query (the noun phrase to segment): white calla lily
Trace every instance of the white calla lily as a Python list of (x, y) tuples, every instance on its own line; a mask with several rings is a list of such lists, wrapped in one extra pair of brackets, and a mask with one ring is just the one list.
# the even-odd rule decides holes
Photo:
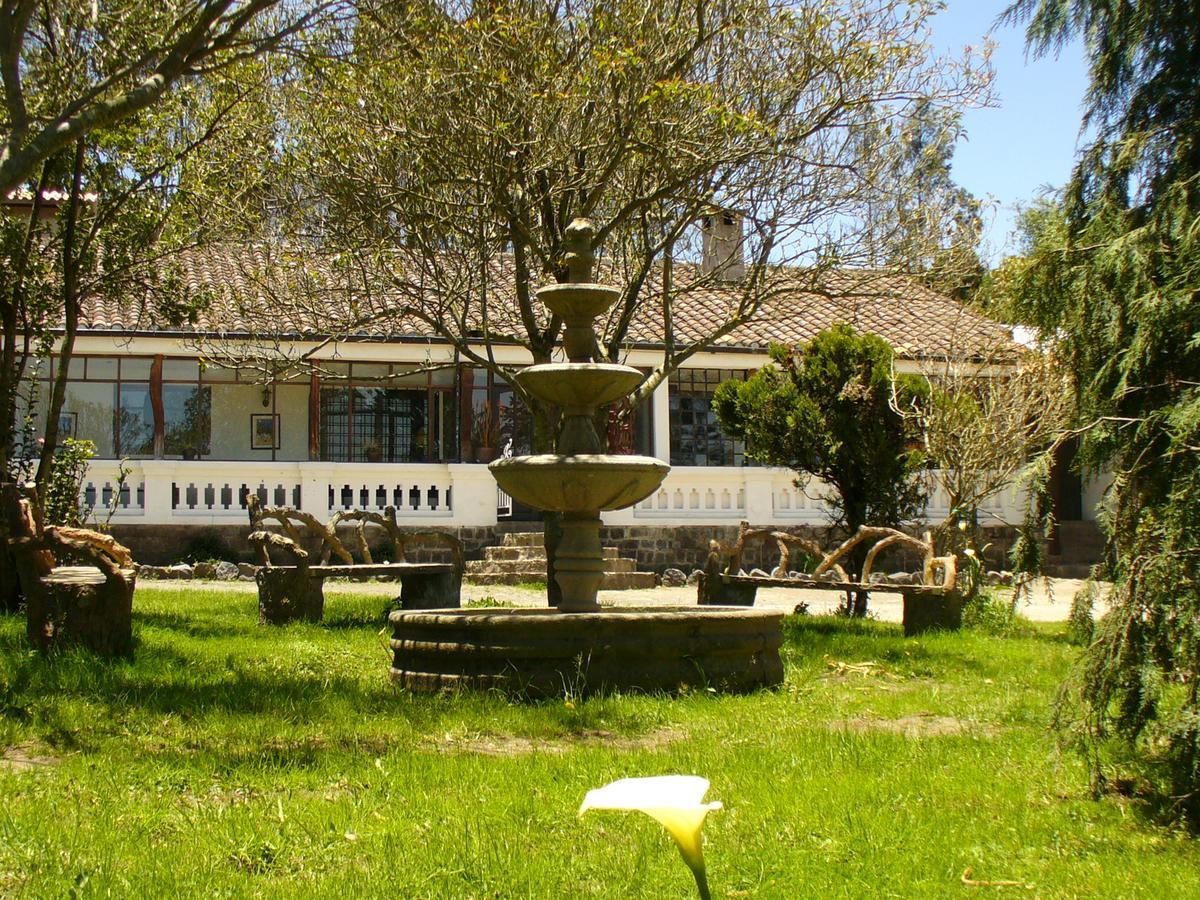
[(709, 780), (699, 776), (672, 775), (622, 779), (588, 792), (579, 810), (579, 816), (592, 809), (603, 810), (640, 811), (650, 816), (664, 826), (676, 843), (683, 859), (692, 871), (702, 898), (709, 898), (702, 848), (702, 827), (708, 813), (722, 808), (720, 801), (704, 802), (703, 798), (709, 787)]

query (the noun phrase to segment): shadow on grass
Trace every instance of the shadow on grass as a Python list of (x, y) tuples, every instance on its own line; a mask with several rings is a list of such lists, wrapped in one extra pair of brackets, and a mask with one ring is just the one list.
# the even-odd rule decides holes
[(247, 627), (219, 620), (214, 617), (194, 617), (178, 613), (139, 611), (135, 609), (133, 616), (135, 628), (139, 625), (173, 631), (193, 637), (214, 638), (237, 638), (245, 635)]
[(387, 624), (387, 618), (390, 612), (395, 608), (389, 604), (386, 608), (378, 606), (374, 609), (351, 609), (327, 611), (319, 627), (330, 630), (350, 630), (361, 629), (376, 632)]

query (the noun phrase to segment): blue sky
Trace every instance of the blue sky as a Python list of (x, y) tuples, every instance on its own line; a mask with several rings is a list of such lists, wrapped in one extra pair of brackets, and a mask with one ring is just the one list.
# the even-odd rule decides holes
[(995, 44), (992, 56), (996, 104), (989, 108), (968, 110), (962, 119), (966, 134), (957, 147), (951, 164), (954, 179), (978, 198), (992, 201), (985, 234), (985, 251), (993, 263), (1013, 251), (1011, 240), (1015, 205), (1029, 203), (1045, 185), (1060, 187), (1069, 177), (1075, 154), (1087, 81), (1082, 45), (1067, 46), (1059, 55), (1035, 60), (1025, 58), (1023, 27), (993, 27), (996, 18), (1008, 5), (1010, 0), (949, 0), (947, 9), (933, 18), (933, 43), (936, 50), (960, 54), (964, 45), (979, 46), (988, 32)]

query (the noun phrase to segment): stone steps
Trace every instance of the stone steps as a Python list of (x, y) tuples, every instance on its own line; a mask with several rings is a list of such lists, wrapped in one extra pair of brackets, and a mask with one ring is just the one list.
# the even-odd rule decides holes
[(536, 531), (524, 532), (510, 532), (505, 534), (503, 540), (503, 546), (508, 547), (533, 547), (540, 548), (544, 546), (543, 541), (543, 532), (540, 530)]
[[(512, 532), (505, 534), (501, 546), (484, 548), (484, 560), (467, 561), (465, 578), (476, 584), (514, 584), (532, 581), (544, 581), (546, 573), (546, 558), (542, 531)], [(603, 547), (606, 570), (605, 578), (601, 585), (601, 590), (641, 589), (654, 587), (657, 581), (653, 572), (636, 572), (636, 559), (619, 557), (617, 548)]]
[[(466, 563), (466, 571), (468, 575), (488, 572), (505, 573), (545, 572), (546, 560), (544, 556), (540, 558), (527, 558), (511, 560), (490, 560), (470, 561)], [(625, 573), (636, 571), (636, 559), (611, 557), (605, 560), (606, 572)]]
[(1101, 560), (1105, 545), (1104, 533), (1094, 521), (1066, 521), (1058, 523), (1058, 541), (1062, 550), (1061, 554), (1048, 556), (1044, 569), (1047, 575), (1064, 578), (1089, 578), (1091, 566)]
[[(517, 546), (500, 546), (488, 547), (484, 549), (484, 560), (489, 561), (506, 561), (536, 559), (544, 561), (546, 557), (544, 548), (540, 543), (537, 547)], [(617, 559), (617, 548), (611, 547), (603, 548), (605, 559)]]
[[(653, 589), (657, 582), (655, 574), (651, 572), (606, 573), (600, 586), (600, 590)], [(545, 581), (545, 571), (544, 567), (535, 575), (531, 574), (525, 575), (514, 573), (467, 573), (466, 580), (477, 585), (512, 585), (534, 581)]]

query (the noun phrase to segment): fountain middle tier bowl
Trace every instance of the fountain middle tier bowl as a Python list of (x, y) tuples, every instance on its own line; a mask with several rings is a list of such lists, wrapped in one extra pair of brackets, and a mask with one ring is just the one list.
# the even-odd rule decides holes
[(610, 286), (591, 283), (568, 282), (548, 285), (536, 290), (537, 298), (553, 313), (560, 316), (568, 323), (589, 322), (609, 309), (621, 295), (621, 290)]
[(661, 483), (670, 469), (669, 465), (654, 457), (598, 454), (569, 455), (545, 454), (501, 459), (490, 464), (489, 468), (501, 488), (515, 499), (536, 509), (559, 512), (613, 510), (631, 506), (653, 493)]
[(568, 409), (596, 408), (629, 395), (641, 384), (645, 377), (641, 371), (631, 366), (603, 363), (551, 363), (530, 366), (516, 374), (515, 379), (529, 392), (540, 399)]

